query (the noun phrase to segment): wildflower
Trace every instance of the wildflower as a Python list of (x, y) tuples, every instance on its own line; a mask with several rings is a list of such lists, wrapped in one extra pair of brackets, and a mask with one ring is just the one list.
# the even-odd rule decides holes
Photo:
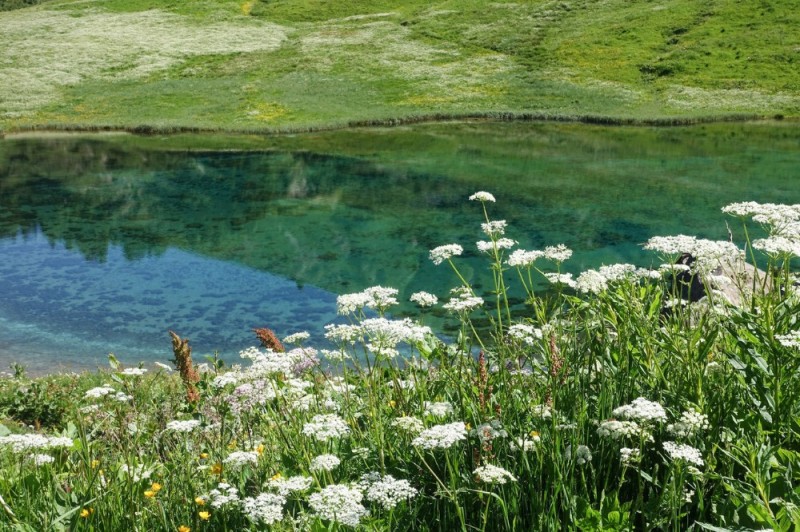
[(552, 411), (550, 407), (544, 403), (540, 405), (534, 405), (531, 410), (531, 415), (534, 417), (544, 419), (550, 419), (552, 416)]
[(752, 248), (762, 250), (769, 255), (791, 255), (800, 256), (800, 240), (794, 238), (790, 238), (774, 235), (769, 237), (761, 239), (757, 239), (752, 242)]
[(168, 422), (166, 426), (166, 430), (172, 430), (176, 432), (191, 432), (196, 428), (200, 426), (201, 422), (198, 420), (191, 419), (193, 420), (177, 420)]
[(528, 345), (531, 346), (535, 345), (535, 341), (543, 338), (542, 330), (527, 324), (514, 324), (509, 327), (507, 333), (508, 337), (517, 340), (519, 340)]
[[(579, 445), (575, 451), (575, 460), (577, 465), (582, 465), (586, 463), (591, 462), (592, 456), (590, 449), (585, 445)], [(571, 445), (566, 448), (565, 454), (565, 458), (568, 460), (572, 459), (573, 453)]]
[(483, 191), (479, 191), (469, 196), (469, 201), (492, 202), (496, 202), (495, 197), (491, 193)]
[(281, 521), (283, 518), (283, 506), (286, 501), (285, 496), (268, 493), (260, 493), (256, 498), (251, 497), (245, 498), (242, 502), (243, 509), (248, 518), (254, 522), (262, 522), (268, 525)]
[(258, 462), (258, 455), (256, 452), (248, 451), (236, 451), (227, 456), (223, 462), (236, 469), (240, 468), (246, 465), (256, 465)]
[(392, 421), (391, 426), (395, 427), (404, 432), (417, 434), (424, 429), (424, 425), (422, 421), (415, 417), (411, 416), (402, 416)]
[(426, 415), (430, 415), (436, 417), (444, 417), (453, 412), (453, 406), (448, 402), (433, 402), (425, 401), (424, 405), (425, 413)]
[(298, 344), (310, 338), (310, 333), (305, 331), (301, 331), (287, 336), (283, 340), (283, 344)]
[(438, 303), (438, 298), (434, 295), (424, 291), (420, 291), (415, 293), (410, 296), (410, 301), (416, 303), (421, 307), (429, 307), (434, 305)]
[(612, 412), (614, 416), (643, 422), (660, 421), (667, 421), (666, 412), (660, 404), (647, 400), (640, 396), (630, 404), (619, 407)]
[(691, 437), (698, 432), (709, 427), (708, 416), (694, 410), (689, 410), (682, 413), (680, 420), (667, 426), (667, 431), (676, 437), (681, 438)]
[(598, 435), (602, 437), (608, 437), (614, 440), (619, 440), (628, 437), (635, 437), (643, 433), (643, 429), (634, 421), (628, 421), (608, 420), (601, 423), (597, 430)]
[(157, 361), (153, 364), (157, 367), (167, 372), (173, 372), (172, 368), (168, 365)]
[(141, 376), (145, 374), (148, 370), (145, 368), (127, 368), (120, 373), (120, 374), (124, 376)]
[(14, 453), (18, 453), (36, 449), (45, 449), (63, 447), (72, 447), (73, 443), (72, 439), (64, 437), (52, 437), (36, 434), (14, 434), (0, 437), (0, 446), (9, 445)]
[(519, 437), (514, 439), (510, 444), (511, 450), (521, 450), (525, 452), (529, 452), (533, 450), (537, 447), (541, 440), (540, 436), (538, 432), (533, 431), (530, 438), (524, 437)]
[(494, 439), (507, 437), (508, 433), (503, 427), (500, 421), (495, 419), (482, 424), (471, 431), (470, 434), (478, 438), (483, 445), (489, 445)]
[(443, 305), (443, 308), (458, 313), (462, 312), (467, 313), (483, 305), (484, 301), (482, 298), (473, 295), (471, 291), (468, 287), (458, 287), (450, 291), (455, 295), (449, 300), (449, 302)]
[(783, 346), (789, 348), (800, 349), (800, 330), (794, 331), (784, 335), (775, 335), (775, 339)]
[(205, 500), (210, 501), (209, 503), (212, 508), (218, 509), (224, 506), (231, 505), (238, 505), (240, 501), (237, 488), (221, 481), (216, 488), (211, 490)]
[(361, 518), (367, 516), (369, 512), (361, 503), (363, 495), (360, 491), (343, 485), (335, 484), (323, 488), (320, 492), (312, 494), (308, 499), (309, 505), (321, 518), (336, 522), (353, 527), (358, 526)]
[(149, 479), (153, 472), (153, 469), (146, 469), (144, 465), (140, 464), (133, 467), (129, 468), (127, 464), (123, 464), (120, 468), (120, 471), (124, 472), (130, 477), (133, 482), (138, 482)]
[(265, 327), (263, 328), (255, 328), (253, 331), (263, 347), (268, 350), (280, 353), (285, 352), (285, 348), (272, 330)]
[(156, 492), (152, 490), (148, 490), (144, 491), (144, 496), (147, 498), (153, 498), (156, 496)]
[(573, 253), (571, 249), (567, 248), (564, 244), (559, 244), (555, 246), (549, 246), (545, 248), (544, 253), (544, 258), (558, 263), (563, 262), (567, 260), (571, 257)]
[(177, 530), (179, 532), (191, 532), (191, 530), (188, 526), (182, 525), (180, 525)]
[(282, 477), (279, 472), (269, 480), (267, 484), (271, 488), (275, 489), (279, 495), (286, 496), (293, 492), (299, 492), (308, 490), (311, 486), (313, 480), (311, 477), (299, 476), (294, 476), (287, 478)]
[(80, 512), (80, 517), (85, 519), (89, 517), (94, 511), (92, 508), (83, 508)]
[(479, 241), (475, 244), (480, 252), (488, 253), (496, 249), (498, 250), (509, 249), (513, 247), (517, 242), (511, 239), (507, 238), (500, 238), (495, 241)]
[(200, 496), (199, 496), (194, 499), (195, 503), (199, 506), (204, 506), (206, 502), (204, 498)]
[(490, 237), (495, 237), (504, 235), (507, 224), (506, 220), (496, 220), (481, 224), (482, 229), (485, 234)]
[(704, 462), (700, 451), (696, 448), (689, 445), (668, 441), (663, 444), (664, 449), (672, 460), (682, 460), (698, 466), (703, 466)]
[(258, 456), (262, 456), (264, 452), (265, 448), (265, 446), (264, 445), (260, 443), (254, 449)]
[(162, 485), (159, 483), (152, 483), (151, 488), (151, 490), (157, 493), (158, 492), (162, 489)]
[(53, 456), (45, 454), (33, 454), (29, 456), (32, 459), (36, 466), (43, 466), (43, 465), (52, 463), (56, 460)]
[(608, 288), (607, 279), (599, 271), (593, 270), (587, 270), (579, 275), (575, 283), (575, 288), (582, 293), (590, 293), (597, 294), (604, 291)]
[(528, 251), (519, 249), (512, 252), (506, 262), (510, 267), (531, 267), (535, 261), (545, 256), (544, 251)]
[(91, 399), (95, 399), (100, 398), (112, 393), (114, 393), (117, 391), (109, 385), (105, 385), (101, 387), (96, 387), (86, 391), (83, 398)]
[(572, 279), (572, 273), (557, 274), (559, 273), (545, 273), (544, 275), (549, 282), (553, 284), (559, 284), (567, 286), (571, 288), (576, 288), (576, 281)]
[(200, 519), (205, 521), (209, 520), (211, 514), (207, 511), (201, 511), (197, 513), (199, 514), (197, 515), (201, 518)]
[(446, 244), (448, 245), (443, 245), (430, 250), (430, 259), (435, 265), (439, 265), (446, 260), (448, 260), (455, 256), (460, 256), (463, 252), (462, 246), (455, 244)]
[(211, 466), (210, 470), (211, 474), (215, 474), (218, 475), (222, 473), (222, 464), (220, 463), (216, 463)]
[(439, 448), (446, 449), (452, 446), (459, 441), (466, 439), (466, 425), (462, 422), (449, 423), (451, 424), (438, 425), (422, 431), (418, 436), (412, 440), (412, 445), (426, 449), (430, 449)]
[(400, 502), (411, 499), (417, 495), (418, 490), (412, 487), (408, 480), (400, 479), (396, 479), (391, 475), (387, 475), (373, 482), (370, 482), (366, 490), (366, 498), (367, 500), (378, 504), (387, 510), (391, 510), (397, 506)]
[(479, 467), (473, 471), (473, 474), (482, 482), (489, 484), (504, 484), (509, 481), (516, 481), (517, 479), (508, 471), (500, 467), (489, 464)]
[(305, 424), (302, 431), (304, 435), (313, 437), (318, 441), (324, 442), (337, 437), (343, 437), (348, 435), (350, 430), (346, 422), (339, 416), (335, 414), (320, 414), (313, 417), (311, 421)]
[(624, 447), (620, 449), (620, 459), (621, 463), (625, 464), (629, 464), (636, 461), (640, 458), (641, 454), (640, 450), (631, 448)]
[(331, 471), (337, 467), (341, 463), (339, 458), (334, 455), (328, 454), (324, 454), (314, 458), (311, 462), (309, 469), (312, 471)]

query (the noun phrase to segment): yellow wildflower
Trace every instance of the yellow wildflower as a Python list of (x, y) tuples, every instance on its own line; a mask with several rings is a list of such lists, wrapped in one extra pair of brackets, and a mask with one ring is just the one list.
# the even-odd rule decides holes
[(204, 506), (205, 504), (205, 499), (202, 497), (199, 496), (194, 499), (194, 500), (196, 504), (200, 506)]
[(264, 449), (265, 451), (265, 447), (263, 444), (259, 444), (255, 449), (255, 450), (259, 456), (263, 455)]
[(390, 400), (389, 403), (388, 403), (391, 408), (395, 408), (396, 404), (396, 401), (392, 400)]
[(270, 480), (273, 481), (280, 480), (278, 479), (282, 478), (282, 474), (279, 472), (276, 473), (276, 474), (272, 476)]
[(95, 459), (91, 461), (91, 468), (94, 469), (98, 467), (100, 463), (100, 461)]
[(85, 508), (81, 510), (80, 515), (81, 518), (87, 518), (95, 511), (91, 508)]
[(152, 491), (157, 493), (159, 491), (162, 489), (162, 485), (158, 483), (152, 483), (151, 488)]
[(210, 472), (213, 474), (217, 474), (217, 475), (222, 473), (222, 464), (220, 463), (216, 463), (211, 466)]
[(191, 530), (188, 526), (182, 525), (177, 528), (178, 532), (191, 532)]
[(209, 455), (205, 452), (201, 453), (200, 452), (199, 458), (203, 460), (207, 459)]
[(155, 497), (156, 493), (155, 491), (151, 490), (147, 490), (144, 492), (144, 496), (147, 498), (151, 498)]
[(205, 521), (209, 520), (210, 516), (210, 513), (207, 511), (201, 511), (197, 513), (201, 519)]
[(237, 441), (238, 440), (234, 439), (227, 445), (227, 448), (230, 450), (235, 450), (237, 446)]

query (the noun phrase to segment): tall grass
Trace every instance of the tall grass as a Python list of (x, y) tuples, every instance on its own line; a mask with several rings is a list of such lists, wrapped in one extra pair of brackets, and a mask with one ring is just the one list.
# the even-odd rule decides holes
[[(354, 527), (376, 530), (695, 530), (790, 529), (800, 526), (798, 423), (800, 411), (800, 301), (791, 257), (798, 255), (799, 206), (740, 204), (727, 210), (765, 225), (770, 236), (744, 242), (745, 248), (684, 237), (651, 240), (647, 245), (661, 253), (667, 266), (655, 272), (618, 264), (583, 273), (576, 280), (559, 272), (571, 252), (562, 246), (526, 251), (513, 249), (513, 229), (491, 218), (493, 196), (480, 192), (473, 197), (484, 218), (481, 248), (496, 281), (488, 291), (476, 293), (459, 271), (460, 244), (447, 244), (430, 252), (434, 262), (453, 269), (456, 288), (442, 305), (460, 325), (458, 337), (442, 340), (421, 323), (389, 318), (398, 291), (380, 286), (339, 297), (340, 312), (348, 321), (327, 328), (328, 351), (304, 347), (308, 334), (287, 336), (288, 352), (277, 343), (243, 351), (247, 366), (226, 368), (216, 359), (205, 365), (192, 395), (174, 373), (164, 368), (121, 368), (113, 357), (110, 373), (26, 379), (20, 372), (0, 378), (0, 404), (8, 421), (0, 438), (0, 526), (12, 530), (333, 530)], [(749, 277), (728, 267), (726, 280), (712, 270), (741, 260), (745, 254), (766, 267)], [(705, 297), (692, 304), (679, 299), (686, 276), (702, 279)], [(509, 307), (507, 292), (517, 282), (527, 294), (525, 310)], [(689, 271), (672, 265), (683, 251), (696, 259)], [(716, 285), (743, 296), (741, 305), (730, 305)], [(431, 293), (414, 296), (424, 306), (441, 305)], [(544, 278), (557, 285), (545, 298), (539, 288)], [(57, 406), (44, 417), (40, 406), (48, 402)], [(186, 351), (181, 351), (181, 366), (186, 373)]]

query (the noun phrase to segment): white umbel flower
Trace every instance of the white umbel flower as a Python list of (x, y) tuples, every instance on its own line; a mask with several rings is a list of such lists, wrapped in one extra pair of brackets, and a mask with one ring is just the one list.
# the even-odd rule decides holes
[(640, 396), (630, 404), (619, 407), (612, 412), (615, 417), (633, 420), (641, 422), (666, 421), (667, 417), (664, 409), (659, 403), (650, 401)]
[(496, 202), (495, 197), (491, 193), (484, 191), (479, 191), (469, 196), (469, 201), (492, 202)]
[(371, 483), (366, 490), (366, 499), (371, 502), (377, 503), (386, 510), (391, 510), (397, 506), (400, 502), (408, 500), (416, 496), (419, 491), (412, 486), (408, 480), (400, 479), (395, 479), (392, 475), (387, 475), (380, 479)]
[(165, 429), (179, 432), (190, 432), (199, 427), (201, 423), (199, 420), (176, 420), (168, 422)]
[(438, 298), (434, 295), (424, 291), (420, 291), (415, 293), (410, 296), (410, 301), (416, 303), (421, 307), (430, 307), (438, 303)]
[(510, 481), (513, 482), (517, 480), (515, 476), (508, 471), (500, 467), (491, 464), (487, 464), (474, 470), (473, 474), (482, 482), (489, 484), (505, 484)]
[(246, 465), (256, 465), (258, 462), (258, 456), (257, 452), (251, 451), (236, 451), (227, 456), (222, 462), (235, 469), (243, 468)]
[(689, 445), (668, 441), (663, 444), (664, 449), (673, 461), (682, 460), (698, 466), (704, 466), (704, 461), (701, 452), (696, 448)]
[(320, 492), (312, 494), (308, 499), (309, 505), (320, 518), (357, 528), (361, 519), (369, 514), (367, 510), (361, 503), (364, 495), (358, 490), (338, 483), (324, 487)]
[(443, 262), (455, 256), (460, 256), (463, 252), (462, 246), (455, 244), (446, 244), (448, 245), (443, 245), (430, 250), (430, 258), (435, 265), (439, 265)]
[(446, 449), (451, 447), (458, 442), (466, 439), (467, 435), (465, 425), (462, 421), (448, 424), (437, 425), (422, 431), (417, 438), (412, 439), (412, 445), (426, 449), (432, 449), (439, 448)]
[(334, 455), (328, 454), (323, 454), (312, 459), (309, 469), (312, 471), (331, 471), (337, 467), (341, 462), (339, 458)]
[(248, 497), (242, 500), (242, 507), (244, 512), (251, 521), (256, 522), (262, 522), (268, 525), (281, 521), (283, 518), (283, 506), (287, 500), (283, 496), (269, 493), (261, 493), (256, 498)]
[(350, 430), (346, 422), (339, 416), (335, 414), (320, 414), (313, 417), (311, 421), (305, 424), (302, 431), (304, 435), (312, 437), (319, 441), (324, 442), (334, 438), (347, 436)]

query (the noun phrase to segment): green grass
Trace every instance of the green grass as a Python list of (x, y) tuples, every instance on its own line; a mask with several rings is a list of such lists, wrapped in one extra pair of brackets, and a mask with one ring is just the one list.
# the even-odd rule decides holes
[[(214, 129), (271, 131), (345, 125), (352, 121), (381, 120), (414, 116), (457, 116), (498, 112), (529, 113), (557, 117), (597, 116), (630, 119), (718, 117), (734, 114), (796, 117), (800, 108), (799, 42), (793, 29), (799, 25), (800, 2), (671, 1), (541, 2), (373, 2), (273, 1), (168, 3), (160, 1), (99, 0), (87, 2), (61, 1), (0, 13), (0, 47), (7, 51), (0, 72), (6, 80), (0, 88), (0, 129), (10, 131), (40, 126), (81, 127), (198, 127)], [(97, 28), (115, 29), (113, 40)]]
[[(496, 273), (493, 293), (471, 311), (447, 312), (462, 334), (449, 343), (421, 330), (421, 337), (404, 332), (399, 354), (391, 350), (398, 341), (374, 326), (398, 322), (367, 319), (362, 306), (374, 296), (343, 312), (360, 333), (353, 343), (332, 334), (321, 365), (295, 365), (313, 352), (260, 349), (258, 364), (229, 370), (212, 358), (198, 377), (153, 367), (144, 376), (124, 370), (112, 356), (110, 371), (28, 379), (18, 366), (0, 379), (0, 528), (11, 530), (194, 530), (345, 530), (342, 501), (333, 515), (323, 513), (314, 499), (331, 486), (350, 487), (349, 505), (361, 512), (359, 530), (792, 530), (800, 526), (800, 382), (795, 376), (800, 367), (800, 296), (788, 254), (773, 254), (766, 262), (770, 278), (738, 286), (747, 296), (741, 306), (729, 305), (716, 293), (696, 304), (671, 306), (676, 280), (671, 274), (623, 276), (588, 294), (561, 287), (545, 295), (529, 292), (525, 310), (511, 315), (505, 295), (512, 283), (531, 289), (530, 275), (558, 271), (561, 264), (539, 259), (533, 267), (509, 267), (495, 233), (485, 264)], [(304, 477), (306, 486), (281, 498), (273, 521), (259, 521), (241, 500), (277, 494), (276, 479)], [(367, 475), (390, 476), (408, 483), (395, 508), (384, 507)], [(458, 437), (448, 444), (425, 446), (422, 430), (448, 425)], [(338, 435), (326, 439), (311, 425), (323, 413), (339, 420)], [(315, 470), (311, 464), (321, 454), (335, 455), (341, 463), (329, 471)], [(480, 472), (491, 464), (511, 474), (505, 483), (494, 483)], [(463, 263), (455, 255), (438, 267), (452, 270), (458, 287)], [(238, 500), (222, 504), (214, 491), (233, 486)], [(619, 420), (635, 421), (614, 437), (604, 429)], [(645, 400), (651, 406), (632, 414), (618, 408)], [(196, 424), (184, 433), (170, 427), (175, 419)], [(13, 434), (59, 436), (50, 444)], [(237, 468), (231, 460), (249, 452), (249, 463)], [(392, 302), (375, 298), (380, 317)], [(760, 256), (756, 240), (744, 249)], [(488, 330), (476, 332), (477, 321), (490, 323)], [(783, 222), (800, 215), (784, 209)], [(490, 219), (493, 205), (487, 202), (484, 222)], [(505, 233), (513, 238), (521, 228), (508, 227)], [(777, 220), (772, 233), (788, 230)], [(683, 458), (674, 454), (679, 443)]]

